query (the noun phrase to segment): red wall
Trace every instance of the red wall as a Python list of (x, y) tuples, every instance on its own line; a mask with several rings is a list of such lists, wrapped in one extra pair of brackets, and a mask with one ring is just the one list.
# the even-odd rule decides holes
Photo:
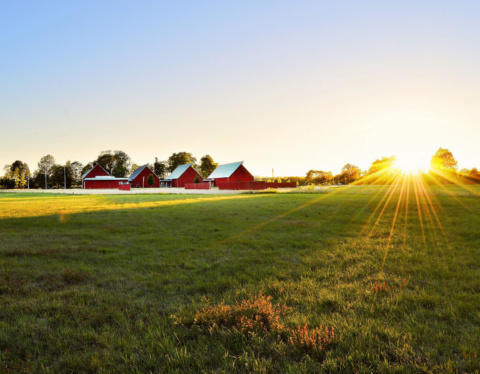
[[(97, 176), (109, 176), (109, 174), (101, 167), (97, 163), (85, 177), (86, 178), (93, 178)], [(83, 183), (83, 188), (86, 188), (85, 184), (84, 185)]]
[(235, 182), (253, 182), (254, 178), (243, 165), (240, 165), (234, 173), (228, 178), (218, 178), (214, 180), (214, 186), (218, 188), (218, 183)]
[(88, 189), (118, 189), (120, 184), (120, 182), (128, 182), (128, 180), (122, 180), (124, 181), (116, 180), (86, 180), (84, 181), (85, 187), (83, 188)]
[[(156, 188), (160, 187), (160, 181), (158, 177), (147, 167), (142, 170), (142, 171), (132, 182), (132, 187), (137, 188), (137, 187), (142, 188), (144, 184), (145, 189), (150, 187), (147, 182), (147, 179), (150, 174), (154, 175), (153, 176), (155, 181), (152, 187), (152, 188)], [(145, 180), (142, 179), (145, 178)]]
[(194, 180), (197, 175), (201, 181), (199, 182), (203, 182), (203, 179), (200, 174), (197, 173), (195, 169), (191, 166), (180, 176), (180, 178), (172, 180), (172, 187), (185, 187), (185, 184), (189, 183), (193, 183)]

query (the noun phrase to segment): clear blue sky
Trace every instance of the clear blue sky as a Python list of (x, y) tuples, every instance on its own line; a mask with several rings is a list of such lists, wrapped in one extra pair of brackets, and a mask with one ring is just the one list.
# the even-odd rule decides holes
[(478, 140), (480, 136), (480, 1), (174, 1), (2, 1), (0, 5), (0, 166), (21, 159), (34, 169), (41, 156), (52, 153), (60, 164), (69, 159), (88, 163), (102, 150), (124, 149), (137, 164), (152, 162), (156, 156), (165, 161), (172, 152), (189, 151), (199, 158), (208, 153), (221, 163), (245, 160), (245, 164), (255, 175), (270, 175), (273, 167), (276, 175), (303, 175), (311, 168), (338, 172), (345, 163), (353, 163), (365, 170), (375, 158), (396, 154), (400, 157), (418, 158), (423, 166), (439, 146), (450, 148), (462, 167), (480, 167)]

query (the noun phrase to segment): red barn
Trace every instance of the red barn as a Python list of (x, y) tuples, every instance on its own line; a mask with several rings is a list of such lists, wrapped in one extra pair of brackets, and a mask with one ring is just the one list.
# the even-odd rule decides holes
[(82, 175), (81, 180), (82, 178), (82, 188), (86, 188), (85, 185), (85, 180), (86, 178), (90, 179), (101, 176), (110, 176), (110, 175), (101, 165), (94, 161), (93, 165), (92, 169), (91, 169)]
[(220, 165), (216, 168), (209, 177), (205, 179), (206, 182), (210, 182), (213, 186), (218, 187), (218, 183), (231, 182), (253, 182), (254, 178), (252, 174), (243, 166), (243, 161), (238, 162)]
[[(153, 171), (149, 168), (148, 164), (146, 164), (136, 169), (128, 179), (132, 187), (137, 188), (146, 188), (153, 187), (157, 188), (160, 187), (160, 180)], [(152, 174), (154, 179), (154, 184), (151, 186), (148, 184), (147, 179)]]
[(97, 176), (93, 178), (84, 178), (84, 189), (119, 189), (121, 184), (128, 184), (128, 178), (116, 178), (112, 176)]
[(165, 182), (166, 186), (171, 187), (185, 187), (185, 183), (194, 183), (196, 176), (202, 183), (204, 178), (192, 167), (193, 163), (189, 163), (191, 164), (180, 165), (173, 171), (169, 177), (161, 182)]

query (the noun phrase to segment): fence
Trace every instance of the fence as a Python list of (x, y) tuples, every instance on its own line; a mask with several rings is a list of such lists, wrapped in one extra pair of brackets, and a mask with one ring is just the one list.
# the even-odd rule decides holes
[(185, 189), (202, 190), (207, 190), (211, 189), (210, 183), (186, 183), (185, 185)]
[(131, 188), (130, 184), (120, 184), (119, 186), (119, 190), (130, 191), (131, 189)]
[(275, 188), (273, 189), (282, 188), (296, 188), (296, 182), (287, 183), (287, 182), (283, 183), (279, 183), (275, 182), (271, 183), (258, 181), (259, 182), (226, 182), (218, 184), (220, 190), (264, 190), (270, 188)]

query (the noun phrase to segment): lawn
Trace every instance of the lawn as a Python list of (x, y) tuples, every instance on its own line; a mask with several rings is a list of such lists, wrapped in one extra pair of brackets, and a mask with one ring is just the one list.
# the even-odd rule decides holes
[[(193, 195), (81, 195), (0, 194), (0, 371), (45, 373), (70, 372), (267, 372), (386, 372), (475, 372), (480, 369), (480, 189), (407, 185), (395, 187), (354, 187), (315, 192), (197, 196)], [(299, 326), (310, 335), (318, 327), (334, 329), (336, 335), (315, 345), (298, 338)], [(243, 318), (256, 308), (263, 308), (261, 317), (279, 316), (275, 323), (246, 325)], [(246, 312), (239, 307), (242, 300), (248, 307)]]

